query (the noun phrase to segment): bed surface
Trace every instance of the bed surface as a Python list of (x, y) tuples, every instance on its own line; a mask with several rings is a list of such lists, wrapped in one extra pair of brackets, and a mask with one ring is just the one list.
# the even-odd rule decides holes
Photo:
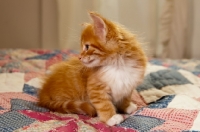
[(165, 131), (169, 132), (184, 131), (200, 131), (200, 60), (172, 60), (150, 59), (148, 65), (143, 83), (136, 88), (137, 92), (135, 91), (132, 98), (134, 103), (138, 105), (138, 110), (130, 115), (124, 115), (125, 121), (116, 126), (110, 127), (103, 123), (99, 122), (98, 118), (92, 118), (83, 115), (69, 114), (61, 114), (52, 112), (47, 109), (37, 106), (37, 93), (41, 85), (40, 78), (45, 72), (48, 67), (55, 63), (65, 60), (70, 56), (76, 55), (76, 52), (71, 50), (39, 50), (5, 49), (0, 51), (0, 132), (8, 132), (17, 131), (21, 132), (26, 131), (32, 132), (34, 131), (39, 132), (48, 131), (53, 132), (68, 131), (73, 132), (77, 131), (81, 132), (98, 131), (103, 131), (108, 132), (112, 131), (125, 132), (134, 132)]

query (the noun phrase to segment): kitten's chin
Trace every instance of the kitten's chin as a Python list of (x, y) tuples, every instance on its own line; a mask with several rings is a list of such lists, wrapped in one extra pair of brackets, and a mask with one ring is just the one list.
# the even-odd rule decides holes
[(91, 60), (88, 62), (81, 62), (87, 67), (91, 67), (89, 68), (94, 67), (100, 66), (99, 65), (99, 60), (97, 60), (93, 59), (95, 60)]

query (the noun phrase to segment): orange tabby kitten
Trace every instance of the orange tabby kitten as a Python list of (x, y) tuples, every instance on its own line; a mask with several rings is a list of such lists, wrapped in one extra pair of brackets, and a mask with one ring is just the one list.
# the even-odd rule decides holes
[(115, 112), (131, 113), (137, 109), (137, 106), (131, 102), (131, 95), (134, 88), (142, 81), (147, 61), (144, 53), (134, 36), (120, 25), (108, 20), (96, 13), (90, 12), (89, 14), (93, 22), (90, 24), (84, 24), (84, 28), (81, 37), (81, 41), (82, 51), (79, 58), (72, 58), (65, 62), (58, 63), (52, 68), (50, 73), (46, 75), (46, 78), (39, 94), (39, 105), (49, 108), (51, 110), (64, 113), (86, 114), (92, 116), (99, 115), (100, 120), (111, 126), (119, 123), (123, 121), (123, 116)]

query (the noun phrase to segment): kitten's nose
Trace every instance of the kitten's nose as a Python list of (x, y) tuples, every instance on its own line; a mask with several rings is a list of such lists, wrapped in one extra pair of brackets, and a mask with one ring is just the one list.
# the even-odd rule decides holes
[(81, 56), (78, 56), (79, 60), (81, 60)]

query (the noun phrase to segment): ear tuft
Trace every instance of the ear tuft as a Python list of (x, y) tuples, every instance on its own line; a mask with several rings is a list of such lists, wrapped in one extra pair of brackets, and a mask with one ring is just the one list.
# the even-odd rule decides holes
[(89, 14), (91, 18), (93, 21), (94, 27), (94, 31), (96, 35), (97, 36), (98, 36), (101, 41), (105, 42), (106, 41), (107, 29), (106, 25), (103, 19), (97, 14), (93, 12), (90, 12)]
[(80, 25), (84, 28), (88, 26), (89, 25), (91, 24), (88, 23), (83, 23)]

